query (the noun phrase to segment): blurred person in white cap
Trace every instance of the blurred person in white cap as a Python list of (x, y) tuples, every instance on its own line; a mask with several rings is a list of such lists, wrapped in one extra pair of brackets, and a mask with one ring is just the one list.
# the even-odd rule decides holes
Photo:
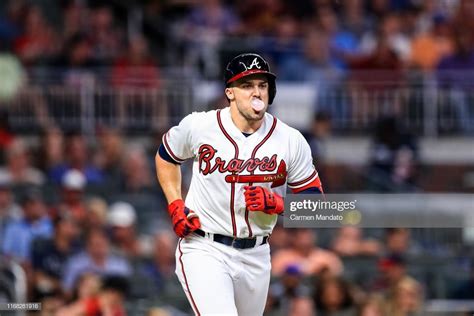
[(50, 169), (48, 173), (50, 180), (56, 184), (61, 184), (67, 172), (74, 169), (82, 172), (89, 184), (101, 184), (104, 180), (103, 172), (92, 163), (93, 154), (90, 149), (84, 135), (76, 133), (72, 133), (67, 136), (65, 146), (65, 162), (57, 165)]
[(84, 174), (80, 171), (72, 169), (65, 173), (61, 181), (61, 193), (60, 195), (61, 199), (58, 204), (57, 208), (52, 210), (52, 217), (56, 218), (59, 214), (64, 212), (70, 214), (73, 219), (82, 227), (84, 228), (86, 224), (87, 214), (87, 210), (83, 200), (85, 187), (87, 183)]
[(111, 240), (113, 248), (123, 255), (132, 258), (140, 255), (141, 253), (140, 244), (136, 234), (135, 226), (137, 218), (136, 212), (134, 208), (131, 204), (124, 202), (116, 202), (110, 206), (108, 217), (108, 223), (111, 230)]

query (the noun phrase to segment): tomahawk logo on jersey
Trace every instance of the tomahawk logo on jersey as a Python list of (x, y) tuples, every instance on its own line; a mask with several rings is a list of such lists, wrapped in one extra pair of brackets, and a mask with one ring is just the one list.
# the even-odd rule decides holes
[(190, 114), (163, 136), (163, 144), (168, 155), (177, 163), (193, 158), (193, 176), (185, 203), (187, 207), (195, 211), (201, 222), (203, 231), (244, 238), (256, 236), (266, 236), (270, 234), (277, 220), (277, 216), (259, 212), (249, 212), (246, 207), (244, 196), (244, 187), (249, 185), (262, 186), (284, 197), (288, 187), (295, 193), (311, 188), (319, 188), (322, 192), (318, 174), (313, 164), (310, 148), (300, 132), (266, 113), (261, 127), (252, 135), (244, 135), (232, 122), (229, 107), (221, 110)]

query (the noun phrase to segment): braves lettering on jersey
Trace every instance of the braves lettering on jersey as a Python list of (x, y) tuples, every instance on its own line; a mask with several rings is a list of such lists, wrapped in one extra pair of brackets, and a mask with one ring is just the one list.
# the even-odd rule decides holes
[(178, 163), (193, 158), (193, 175), (185, 204), (199, 216), (203, 231), (242, 238), (269, 235), (277, 221), (277, 216), (259, 212), (250, 212), (246, 209), (244, 197), (244, 186), (251, 184), (268, 188), (284, 197), (288, 186), (292, 190), (299, 191), (319, 180), (312, 159), (310, 148), (300, 132), (266, 113), (261, 127), (247, 138), (232, 122), (229, 108), (220, 110), (190, 114), (181, 121), (179, 125), (172, 128), (163, 137), (163, 143), (169, 155)]

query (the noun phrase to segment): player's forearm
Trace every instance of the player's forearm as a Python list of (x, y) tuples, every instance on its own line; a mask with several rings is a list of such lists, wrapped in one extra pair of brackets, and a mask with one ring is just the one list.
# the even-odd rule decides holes
[(155, 161), (157, 176), (158, 180), (167, 199), (168, 203), (170, 203), (178, 199), (182, 199), (181, 190), (181, 173), (180, 166), (168, 162), (161, 158), (159, 154), (155, 156)]

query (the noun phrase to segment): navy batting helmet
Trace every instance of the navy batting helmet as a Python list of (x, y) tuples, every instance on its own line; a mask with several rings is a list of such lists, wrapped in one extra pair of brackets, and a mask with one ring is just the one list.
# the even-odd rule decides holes
[(269, 104), (273, 104), (272, 103), (276, 94), (276, 82), (275, 84), (276, 75), (270, 72), (270, 68), (267, 62), (260, 55), (253, 53), (244, 53), (246, 54), (241, 54), (233, 58), (227, 65), (225, 72), (225, 83), (226, 87), (229, 87), (231, 83), (240, 79), (246, 76), (257, 74), (263, 74), (267, 76), (269, 87)]

